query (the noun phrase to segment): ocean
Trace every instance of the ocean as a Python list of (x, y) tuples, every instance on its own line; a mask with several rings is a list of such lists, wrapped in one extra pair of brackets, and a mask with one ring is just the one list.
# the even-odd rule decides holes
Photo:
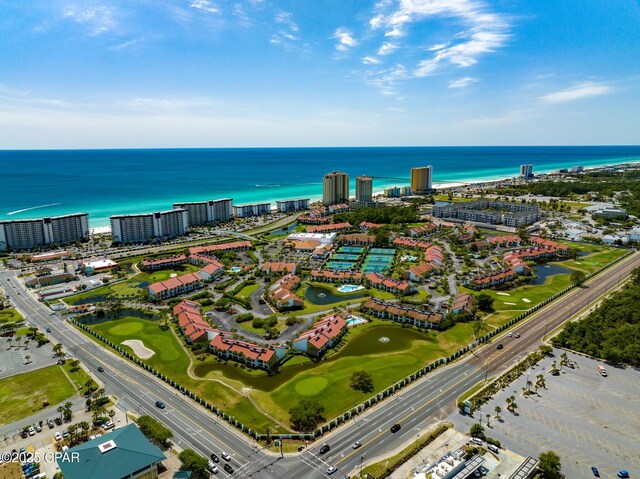
[(374, 176), (374, 190), (378, 191), (389, 185), (407, 185), (411, 167), (433, 165), (435, 181), (487, 180), (518, 176), (520, 164), (532, 163), (536, 174), (579, 165), (587, 167), (640, 161), (640, 146), (590, 146), (586, 147), (414, 147), (194, 149), (67, 150), (0, 151), (0, 220), (31, 218), (81, 212), (89, 213), (91, 227), (108, 227), (110, 215), (158, 211), (172, 208), (173, 202), (203, 200), (230, 197), (238, 204), (301, 198), (319, 199), (322, 193), (322, 175), (333, 170), (346, 171), (350, 176), (353, 194), (356, 175)]

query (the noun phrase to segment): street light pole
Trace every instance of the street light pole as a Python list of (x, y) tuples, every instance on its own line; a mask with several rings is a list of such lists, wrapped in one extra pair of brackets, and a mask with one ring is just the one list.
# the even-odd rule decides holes
[(361, 455), (360, 462), (360, 479), (363, 479), (362, 471), (363, 457), (365, 456)]

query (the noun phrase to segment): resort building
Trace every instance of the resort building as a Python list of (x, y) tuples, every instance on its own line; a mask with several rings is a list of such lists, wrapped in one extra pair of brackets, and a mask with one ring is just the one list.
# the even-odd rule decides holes
[(185, 300), (177, 304), (173, 309), (174, 316), (177, 320), (180, 329), (185, 336), (188, 343), (211, 341), (215, 335), (215, 328), (211, 327), (208, 322), (204, 320), (200, 312), (200, 304), (189, 300)]
[(520, 177), (525, 178), (529, 178), (533, 177), (533, 165), (531, 164), (524, 164), (520, 165)]
[(335, 241), (337, 237), (337, 233), (333, 232), (309, 232), (305, 233), (294, 233), (290, 234), (287, 238), (288, 241), (315, 241), (321, 244), (331, 244)]
[(377, 228), (383, 226), (380, 224), (378, 224), (366, 221), (362, 221), (358, 226), (359, 226), (361, 232), (363, 233), (367, 233), (372, 229)]
[(369, 235), (361, 233), (356, 233), (352, 234), (341, 234), (338, 238), (338, 244), (353, 245), (362, 246), (373, 245), (376, 241), (376, 237), (373, 235)]
[(61, 216), (19, 220), (0, 221), (0, 250), (10, 250), (31, 249), (53, 244), (59, 245), (88, 240), (89, 233), (88, 213), (77, 213)]
[(366, 277), (366, 282), (372, 287), (395, 294), (404, 295), (412, 293), (416, 291), (415, 287), (410, 282), (395, 280), (389, 277), (387, 277), (379, 273), (369, 273)]
[(260, 204), (238, 205), (233, 205), (233, 216), (239, 218), (243, 218), (247, 217), (256, 216), (267, 215), (271, 213), (271, 203), (258, 203)]
[(365, 203), (369, 203), (373, 201), (373, 179), (369, 176), (358, 176), (356, 179), (356, 193), (355, 198), (357, 202)]
[(292, 341), (291, 346), (293, 350), (302, 352), (312, 357), (316, 358), (320, 356), (328, 349), (339, 343), (340, 339), (347, 330), (347, 321), (340, 316), (333, 314), (325, 317), (313, 325), (312, 329), (304, 333)]
[(224, 266), (216, 260), (211, 261), (200, 270), (196, 274), (200, 276), (205, 282), (210, 282), (219, 277), (223, 275), (224, 271)]
[(329, 211), (325, 206), (309, 211), (308, 213), (301, 215), (296, 219), (299, 224), (325, 224), (330, 222)]
[(581, 173), (584, 171), (584, 167), (580, 165), (575, 165), (577, 166), (572, 166), (571, 171), (573, 173)]
[(266, 262), (262, 265), (261, 270), (263, 274), (275, 274), (279, 275), (286, 274), (290, 273), (295, 274), (297, 273), (297, 267), (296, 263), (290, 262), (291, 263), (281, 262)]
[(277, 210), (282, 213), (294, 211), (300, 211), (309, 209), (309, 199), (298, 199), (296, 200), (286, 200), (276, 201)]
[(143, 260), (139, 263), (142, 269), (148, 271), (152, 271), (171, 268), (185, 264), (188, 262), (187, 256), (183, 254), (179, 254), (174, 256), (156, 259), (148, 260)]
[(204, 280), (199, 274), (189, 273), (184, 275), (159, 282), (154, 283), (148, 286), (149, 296), (152, 301), (164, 300), (200, 289), (204, 286)]
[(67, 450), (57, 461), (59, 468), (65, 479), (158, 479), (158, 465), (166, 458), (160, 449), (151, 443), (134, 424), (128, 424), (96, 438), (83, 443)]
[(29, 259), (30, 262), (35, 263), (39, 263), (59, 260), (73, 256), (72, 252), (66, 251), (60, 251), (58, 252), (54, 252), (32, 255)]
[(252, 244), (248, 241), (235, 241), (235, 242), (212, 244), (214, 245), (200, 246), (189, 248), (189, 252), (190, 256), (196, 255), (207, 254), (212, 254), (225, 253), (231, 251), (237, 252), (238, 251), (243, 251), (253, 249)]
[(242, 363), (254, 368), (263, 369), (269, 371), (274, 371), (279, 363), (286, 355), (286, 348), (281, 346), (262, 346), (244, 341), (234, 339), (231, 333), (215, 330), (213, 339), (210, 341), (209, 346), (210, 351), (222, 358)]
[(485, 240), (491, 247), (498, 248), (496, 247), (507, 248), (521, 246), (523, 242), (519, 235), (496, 235), (492, 236), (488, 236)]
[(456, 314), (464, 312), (469, 313), (473, 311), (474, 304), (473, 303), (474, 298), (468, 293), (463, 293), (457, 295), (454, 300), (450, 309), (451, 312)]
[(303, 300), (294, 294), (293, 291), (299, 287), (301, 280), (299, 277), (293, 274), (288, 274), (272, 284), (266, 292), (266, 298), (273, 306), (279, 310), (293, 309), (294, 308), (302, 307), (304, 304)]
[(411, 180), (410, 186), (413, 194), (419, 195), (426, 194), (430, 193), (432, 189), (432, 178), (433, 166), (426, 166), (424, 167), (411, 168)]
[(394, 187), (388, 187), (383, 190), (383, 196), (392, 198), (401, 196), (401, 188), (396, 186), (392, 186)]
[(194, 202), (173, 203), (173, 209), (186, 209), (188, 213), (188, 217), (189, 225), (194, 226), (198, 226), (215, 223), (225, 222), (232, 219), (232, 205), (233, 201), (231, 198)]
[(421, 237), (426, 236), (438, 230), (438, 228), (435, 224), (431, 223), (427, 223), (420, 226), (414, 227), (409, 229), (409, 235), (412, 237)]
[(437, 218), (450, 218), (481, 223), (494, 224), (504, 223), (510, 226), (520, 226), (533, 223), (540, 219), (538, 206), (534, 204), (525, 204), (521, 203), (482, 199), (469, 202), (441, 205), (434, 205), (432, 209), (432, 215)]
[(411, 196), (413, 195), (413, 191), (411, 187), (409, 186), (402, 186), (404, 187), (400, 187), (400, 196)]
[(340, 204), (335, 204), (328, 207), (329, 213), (334, 214), (340, 213), (347, 212), (351, 210), (351, 207), (346, 203), (338, 203)]
[(115, 215), (110, 217), (112, 240), (116, 243), (145, 243), (156, 239), (161, 240), (169, 239), (187, 234), (189, 226), (188, 210), (182, 208), (153, 213), (125, 215)]
[(479, 276), (472, 280), (470, 286), (476, 289), (483, 289), (502, 284), (506, 282), (512, 281), (517, 278), (517, 273), (510, 269), (503, 269), (505, 270), (496, 271), (483, 275)]
[(103, 259), (84, 261), (79, 261), (78, 266), (83, 273), (88, 276), (93, 274), (102, 272), (110, 270), (114, 268), (118, 267), (118, 263), (108, 258)]
[(334, 171), (323, 176), (323, 204), (327, 206), (342, 203), (348, 202), (349, 198), (349, 178), (347, 174), (339, 171)]
[(316, 281), (334, 283), (355, 283), (360, 284), (363, 280), (364, 277), (362, 272), (354, 272), (341, 270), (319, 269), (313, 269), (310, 274), (312, 281)]
[(339, 223), (323, 225), (311, 226), (307, 226), (306, 229), (307, 233), (318, 233), (341, 232), (351, 230), (352, 226), (348, 221), (344, 223)]
[(401, 323), (413, 325), (417, 327), (437, 329), (440, 323), (444, 318), (444, 314), (426, 311), (413, 307), (406, 306), (395, 303), (386, 302), (375, 298), (370, 298), (361, 305), (361, 309), (371, 315), (383, 319), (389, 319)]

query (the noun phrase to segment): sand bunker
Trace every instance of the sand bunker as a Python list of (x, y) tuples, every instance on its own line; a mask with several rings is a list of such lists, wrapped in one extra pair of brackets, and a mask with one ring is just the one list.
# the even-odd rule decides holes
[(128, 346), (133, 350), (134, 354), (138, 356), (141, 359), (149, 359), (155, 354), (154, 351), (148, 348), (144, 345), (142, 341), (138, 340), (125, 340), (121, 344)]
[(516, 303), (508, 302), (503, 302), (503, 304), (508, 305), (516, 305)]
[(509, 293), (501, 292), (497, 292), (496, 294), (498, 295), (505, 296), (510, 296)]
[(522, 298), (522, 301), (528, 303), (532, 302), (527, 298)]

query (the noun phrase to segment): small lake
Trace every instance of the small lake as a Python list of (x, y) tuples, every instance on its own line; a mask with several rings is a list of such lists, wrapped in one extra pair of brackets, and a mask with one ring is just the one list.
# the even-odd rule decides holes
[(562, 266), (550, 264), (544, 265), (537, 265), (532, 268), (533, 273), (537, 276), (531, 280), (530, 284), (535, 285), (539, 285), (544, 284), (547, 278), (554, 275), (571, 274), (572, 270), (569, 269)]
[(268, 235), (267, 234), (267, 238), (282, 236), (284, 234), (289, 234), (293, 232), (297, 226), (297, 222), (294, 222), (287, 227), (274, 231)]
[(319, 305), (328, 305), (347, 300), (363, 298), (368, 296), (367, 292), (360, 291), (349, 294), (337, 295), (331, 289), (314, 286), (309, 286), (305, 292), (304, 298), (312, 304)]

